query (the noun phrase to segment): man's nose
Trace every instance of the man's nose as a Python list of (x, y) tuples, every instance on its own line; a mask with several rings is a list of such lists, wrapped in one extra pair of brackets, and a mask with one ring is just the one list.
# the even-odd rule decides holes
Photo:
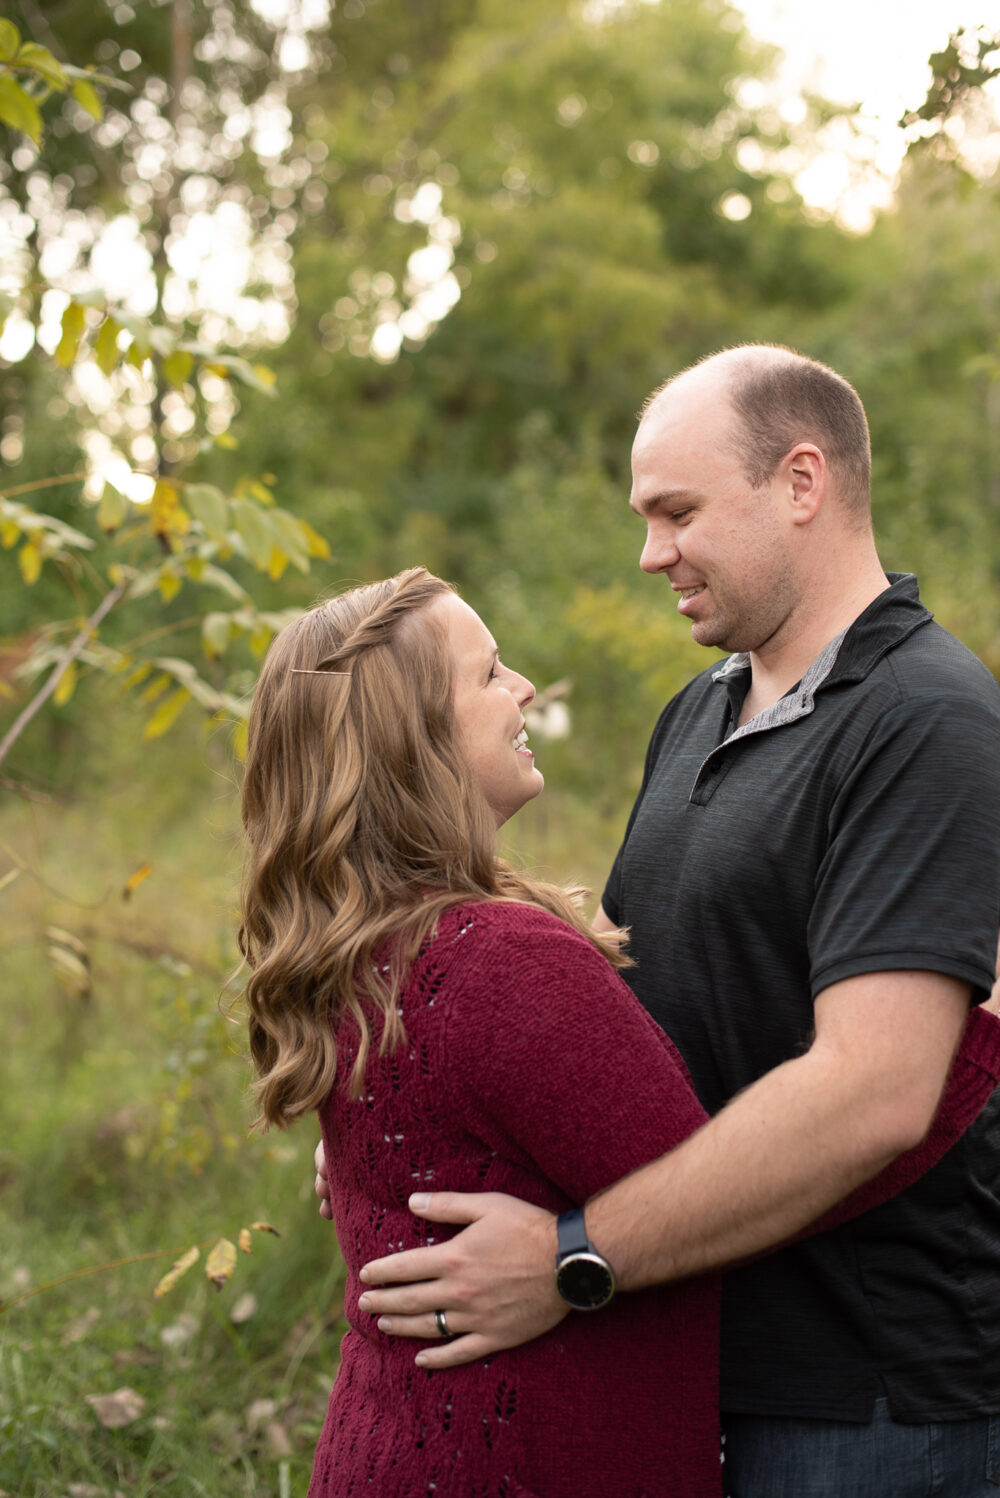
[(650, 527), (647, 531), (646, 539), (640, 558), (640, 567), (644, 572), (653, 574), (662, 572), (675, 565), (679, 559), (679, 551), (673, 538), (669, 533)]

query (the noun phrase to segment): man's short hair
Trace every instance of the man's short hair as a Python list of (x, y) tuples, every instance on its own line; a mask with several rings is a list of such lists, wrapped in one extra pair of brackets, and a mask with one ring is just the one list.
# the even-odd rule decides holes
[(862, 402), (850, 383), (829, 367), (782, 345), (752, 344), (729, 349), (700, 361), (702, 365), (722, 358), (728, 367), (728, 394), (739, 421), (733, 434), (735, 450), (747, 479), (755, 489), (768, 482), (787, 453), (799, 441), (812, 441), (824, 454), (846, 510), (865, 526), (870, 520), (871, 457), (868, 425)]

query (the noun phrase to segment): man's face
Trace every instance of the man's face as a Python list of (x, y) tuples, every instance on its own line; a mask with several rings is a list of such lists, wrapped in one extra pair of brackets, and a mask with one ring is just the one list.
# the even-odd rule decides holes
[(641, 422), (633, 448), (631, 506), (647, 523), (647, 538), (639, 564), (645, 572), (664, 573), (679, 596), (678, 611), (690, 621), (695, 642), (732, 651), (760, 651), (785, 629), (800, 597), (781, 477), (755, 491), (745, 476), (730, 436), (736, 419), (717, 375), (697, 370), (660, 395)]

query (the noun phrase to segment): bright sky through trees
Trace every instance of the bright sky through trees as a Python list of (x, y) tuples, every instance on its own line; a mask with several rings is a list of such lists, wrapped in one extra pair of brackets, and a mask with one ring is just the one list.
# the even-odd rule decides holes
[[(872, 211), (891, 199), (892, 183), (907, 144), (897, 122), (905, 111), (921, 104), (930, 81), (928, 57), (945, 46), (950, 35), (962, 27), (972, 33), (979, 25), (1000, 34), (1000, 0), (870, 0), (840, 0), (834, 9), (818, 8), (813, 0), (736, 0), (755, 36), (780, 46), (786, 57), (780, 72), (780, 97), (785, 118), (794, 119), (798, 92), (808, 89), (845, 104), (861, 103), (859, 126), (853, 133), (843, 121), (831, 127), (814, 158), (804, 164), (796, 183), (808, 203), (828, 209), (836, 207), (843, 222), (858, 229), (869, 227)], [(970, 159), (988, 168), (996, 165), (1000, 144), (994, 129), (990, 138), (963, 142)]]

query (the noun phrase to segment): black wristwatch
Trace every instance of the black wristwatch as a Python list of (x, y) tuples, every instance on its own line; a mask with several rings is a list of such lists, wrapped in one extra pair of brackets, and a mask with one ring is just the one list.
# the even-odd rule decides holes
[(606, 1306), (613, 1300), (615, 1292), (615, 1278), (611, 1266), (587, 1238), (583, 1208), (575, 1208), (560, 1215), (557, 1221), (558, 1248), (555, 1273), (556, 1286), (559, 1294), (569, 1305), (579, 1310), (597, 1310)]

